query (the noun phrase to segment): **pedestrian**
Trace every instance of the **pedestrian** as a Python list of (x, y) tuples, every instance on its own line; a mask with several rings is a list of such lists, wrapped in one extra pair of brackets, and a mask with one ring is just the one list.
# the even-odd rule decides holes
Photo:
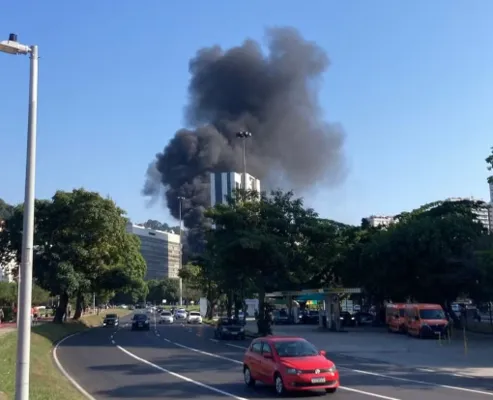
[(71, 316), (71, 305), (69, 304), (67, 308), (68, 318), (72, 317)]
[(0, 308), (0, 325), (1, 325), (5, 317), (5, 315), (3, 309), (4, 308)]

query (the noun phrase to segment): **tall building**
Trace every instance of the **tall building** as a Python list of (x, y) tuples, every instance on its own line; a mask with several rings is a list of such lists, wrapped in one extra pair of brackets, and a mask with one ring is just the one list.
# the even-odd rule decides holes
[[(449, 198), (444, 201), (462, 201), (467, 200), (471, 201), (484, 203), (484, 207), (479, 207), (478, 209), (474, 210), (474, 214), (476, 214), (476, 220), (482, 223), (486, 229), (490, 232), (493, 230), (493, 215), (491, 205), (481, 200), (476, 199), (472, 197), (467, 198)], [(491, 190), (491, 185), (490, 188)]]
[(142, 226), (133, 224), (129, 222), (127, 225), (127, 232), (132, 233), (138, 236), (141, 242), (141, 253), (147, 264), (147, 269), (146, 280), (169, 278), (179, 278), (180, 258), (180, 239), (179, 235), (172, 233), (156, 230), (148, 229)]
[[(210, 189), (211, 207), (219, 203), (226, 204), (227, 202), (227, 197), (232, 195), (233, 191), (242, 188), (242, 174), (234, 172), (226, 172), (222, 173), (210, 173)], [(260, 193), (260, 180), (246, 173), (246, 190), (254, 190)]]
[(490, 199), (490, 203), (493, 204), (493, 182), (491, 183), (489, 183)]

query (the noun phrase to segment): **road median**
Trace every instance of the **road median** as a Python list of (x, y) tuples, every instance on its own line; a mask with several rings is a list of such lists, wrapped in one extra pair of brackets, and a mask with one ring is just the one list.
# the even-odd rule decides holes
[[(81, 400), (85, 398), (62, 374), (55, 365), (52, 354), (53, 346), (67, 336), (85, 331), (94, 327), (101, 326), (105, 313), (116, 313), (121, 317), (128, 315), (131, 311), (119, 309), (115, 310), (111, 309), (98, 315), (88, 315), (83, 317), (78, 321), (68, 321), (64, 324), (44, 323), (33, 327), (31, 338), (31, 360), (30, 399), (35, 400)], [(17, 332), (13, 331), (0, 336), (0, 400), (9, 400), (14, 398)]]

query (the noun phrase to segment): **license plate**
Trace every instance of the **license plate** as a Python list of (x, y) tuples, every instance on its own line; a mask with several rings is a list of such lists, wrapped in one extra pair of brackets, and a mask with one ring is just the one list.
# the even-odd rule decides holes
[(141, 327), (144, 325), (141, 323), (139, 323), (138, 326)]
[(311, 383), (315, 384), (316, 383), (325, 383), (326, 381), (326, 379), (324, 378), (312, 378), (311, 381)]

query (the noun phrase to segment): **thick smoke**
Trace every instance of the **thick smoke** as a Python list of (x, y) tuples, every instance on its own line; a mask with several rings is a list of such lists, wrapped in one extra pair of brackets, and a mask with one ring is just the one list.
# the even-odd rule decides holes
[(183, 197), (182, 209), (185, 226), (192, 227), (200, 223), (203, 211), (209, 204), (209, 172), (242, 171), (242, 142), (234, 136), (237, 131), (248, 130), (254, 135), (247, 142), (247, 168), (249, 173), (262, 180), (262, 190), (269, 186), (281, 187), (303, 191), (317, 184), (334, 184), (344, 176), (342, 151), (344, 136), (341, 128), (324, 120), (318, 100), (320, 81), (329, 64), (328, 55), (314, 43), (304, 40), (296, 30), (288, 28), (268, 30), (268, 52), (264, 53), (259, 43), (248, 39), (240, 46), (225, 50), (217, 46), (199, 50), (190, 63), (189, 103), (185, 113), (187, 123), (192, 128), (179, 130), (149, 167), (143, 194), (156, 200), (163, 192), (170, 212), (177, 219), (179, 215), (179, 197)]

